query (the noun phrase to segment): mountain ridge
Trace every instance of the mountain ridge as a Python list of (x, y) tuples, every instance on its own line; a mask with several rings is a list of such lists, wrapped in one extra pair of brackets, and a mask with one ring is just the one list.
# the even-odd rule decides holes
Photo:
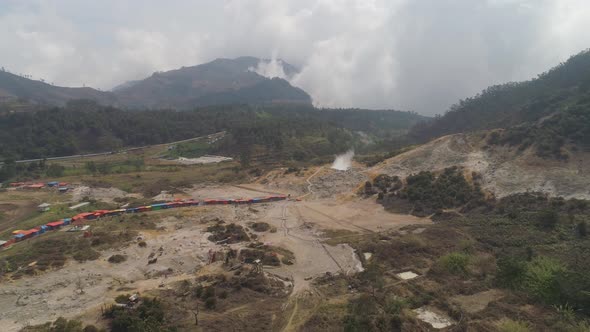
[(156, 72), (142, 80), (128, 81), (116, 86), (110, 91), (106, 92), (88, 87), (61, 87), (15, 75), (5, 71), (0, 72), (0, 103), (18, 100), (25, 100), (34, 105), (63, 106), (72, 100), (85, 99), (93, 100), (100, 104), (131, 109), (156, 108), (187, 109), (204, 106), (237, 103), (250, 104), (264, 104), (282, 102), (311, 104), (311, 97), (302, 89), (292, 86), (286, 79), (263, 76), (256, 71), (260, 65), (267, 65), (273, 61), (279, 65), (285, 77), (291, 77), (298, 72), (297, 68), (281, 60), (258, 59), (254, 57), (245, 56), (233, 59), (219, 58), (207, 63), (161, 72)]

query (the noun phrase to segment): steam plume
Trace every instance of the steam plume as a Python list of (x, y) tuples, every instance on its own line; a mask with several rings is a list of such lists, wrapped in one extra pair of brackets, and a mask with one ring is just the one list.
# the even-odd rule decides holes
[(336, 158), (331, 167), (333, 169), (344, 171), (349, 169), (351, 167), (353, 156), (354, 158), (354, 150), (351, 149), (345, 153), (336, 156)]

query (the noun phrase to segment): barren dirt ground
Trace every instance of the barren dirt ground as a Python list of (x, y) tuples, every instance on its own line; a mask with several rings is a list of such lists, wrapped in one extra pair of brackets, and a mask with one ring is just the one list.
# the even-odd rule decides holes
[(566, 198), (590, 199), (590, 153), (579, 151), (567, 161), (544, 160), (535, 155), (533, 151), (518, 152), (515, 148), (499, 147), (487, 147), (485, 141), (479, 134), (456, 134), (442, 137), (414, 149), (391, 158), (371, 168), (369, 172), (374, 176), (383, 173), (403, 177), (422, 171), (439, 171), (447, 167), (456, 166), (464, 166), (467, 170), (477, 172), (483, 176), (483, 189), (494, 193), (498, 197), (504, 197), (518, 192), (535, 191), (545, 192), (554, 196), (562, 196)]
[(13, 225), (20, 220), (25, 218), (35, 213), (38, 204), (34, 201), (16, 200), (12, 201), (0, 201), (0, 213), (2, 213), (3, 217), (0, 221), (0, 233), (8, 229), (12, 228)]
[[(363, 270), (357, 255), (349, 245), (343, 244), (333, 246), (323, 243), (325, 230), (344, 230), (360, 233), (368, 233), (401, 227), (410, 224), (430, 223), (429, 219), (388, 213), (372, 200), (363, 200), (349, 195), (357, 186), (358, 172), (338, 172), (322, 169), (312, 169), (304, 176), (291, 179), (295, 189), (291, 192), (287, 185), (255, 184), (212, 186), (200, 186), (185, 190), (187, 194), (196, 199), (213, 198), (247, 198), (265, 196), (276, 193), (295, 194), (302, 193), (307, 179), (311, 181), (312, 194), (300, 201), (294, 200), (248, 206), (207, 206), (150, 212), (161, 215), (159, 230), (142, 231), (140, 235), (147, 242), (147, 247), (139, 248), (137, 241), (122, 249), (104, 251), (98, 260), (81, 263), (70, 261), (63, 268), (32, 277), (24, 277), (18, 280), (0, 283), (0, 325), (3, 331), (16, 331), (28, 324), (38, 324), (63, 316), (68, 318), (79, 317), (92, 324), (100, 324), (100, 306), (113, 302), (114, 297), (119, 294), (164, 287), (174, 281), (195, 277), (202, 269), (213, 270), (220, 267), (217, 262), (207, 266), (207, 254), (210, 249), (223, 250), (228, 246), (215, 244), (207, 239), (210, 234), (206, 232), (207, 224), (216, 220), (248, 226), (250, 222), (266, 222), (278, 231), (256, 233), (260, 242), (292, 251), (295, 257), (295, 264), (276, 267), (265, 267), (264, 272), (293, 280), (293, 295), (297, 296), (310, 288), (312, 279), (327, 273), (352, 273)], [(127, 261), (119, 264), (111, 264), (106, 260), (114, 253), (128, 255)], [(147, 264), (148, 256), (153, 253), (159, 258), (155, 264)], [(230, 245), (231, 249), (239, 249), (249, 244), (244, 242)], [(329, 188), (328, 181), (336, 182), (337, 186)], [(314, 190), (317, 184), (322, 194), (317, 194)], [(81, 284), (84, 292), (77, 290)]]

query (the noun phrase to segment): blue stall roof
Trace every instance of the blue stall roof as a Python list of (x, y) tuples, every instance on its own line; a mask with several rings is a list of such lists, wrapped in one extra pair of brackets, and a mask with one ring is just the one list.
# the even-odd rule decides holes
[(166, 206), (166, 207), (168, 206), (167, 203), (159, 203), (157, 204), (153, 204), (150, 206), (155, 207), (162, 207)]
[(22, 238), (26, 235), (20, 233), (13, 236), (16, 238)]

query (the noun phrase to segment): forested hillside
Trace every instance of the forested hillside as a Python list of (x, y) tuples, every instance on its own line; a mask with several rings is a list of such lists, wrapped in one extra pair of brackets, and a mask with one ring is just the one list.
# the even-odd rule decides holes
[[(0, 111), (3, 109), (2, 105), (8, 102), (12, 103), (17, 100), (27, 101), (32, 104), (63, 106), (70, 100), (83, 99), (90, 99), (95, 101), (104, 105), (116, 105), (117, 103), (115, 95), (109, 92), (105, 92), (87, 87), (78, 87), (74, 88), (54, 86), (43, 82), (30, 79), (13, 74), (6, 71), (0, 71)], [(20, 108), (15, 109), (20, 111)]]
[(590, 129), (590, 61), (590, 49), (571, 57), (565, 62), (529, 81), (517, 83), (510, 83), (489, 87), (480, 94), (462, 101), (452, 107), (445, 115), (427, 123), (422, 123), (413, 128), (410, 136), (422, 142), (442, 135), (486, 129), (501, 128), (512, 128), (505, 138), (497, 137), (493, 139), (495, 143), (506, 142), (513, 144), (524, 144), (525, 148), (535, 142), (540, 144), (541, 155), (559, 155), (558, 149), (564, 144), (588, 145), (588, 133)]
[(352, 146), (357, 131), (362, 131), (374, 137), (384, 137), (405, 131), (411, 126), (425, 118), (414, 113), (393, 111), (339, 110), (319, 110), (309, 106), (274, 106), (262, 107), (241, 105), (209, 107), (183, 112), (166, 110), (126, 112), (112, 107), (105, 107), (92, 103), (70, 103), (67, 107), (35, 112), (0, 115), (0, 159), (23, 159), (70, 155), (82, 153), (112, 151), (125, 147), (140, 146), (174, 141), (228, 130), (228, 140), (233, 140), (233, 144), (226, 144), (225, 148), (230, 152), (238, 153), (246, 146), (257, 144), (283, 152), (282, 156), (286, 158), (293, 157), (299, 159), (340, 152)]
[[(217, 59), (211, 62), (164, 72), (157, 72), (144, 79), (120, 84), (111, 92), (105, 92), (87, 87), (70, 88), (51, 85), (43, 82), (12, 74), (5, 71), (0, 71), (0, 111), (27, 111), (35, 108), (31, 105), (63, 106), (72, 101), (82, 99), (93, 100), (100, 104), (130, 109), (178, 109), (187, 110), (197, 107), (214, 105), (292, 103), (311, 104), (311, 97), (302, 89), (292, 86), (287, 80), (279, 78), (268, 78), (258, 74), (255, 70), (260, 63), (267, 63), (271, 60), (250, 57), (241, 57), (234, 59)], [(292, 77), (297, 71), (296, 67), (277, 59), (287, 77)], [(26, 101), (28, 107), (6, 107), (7, 102), (12, 106), (16, 100)]]

